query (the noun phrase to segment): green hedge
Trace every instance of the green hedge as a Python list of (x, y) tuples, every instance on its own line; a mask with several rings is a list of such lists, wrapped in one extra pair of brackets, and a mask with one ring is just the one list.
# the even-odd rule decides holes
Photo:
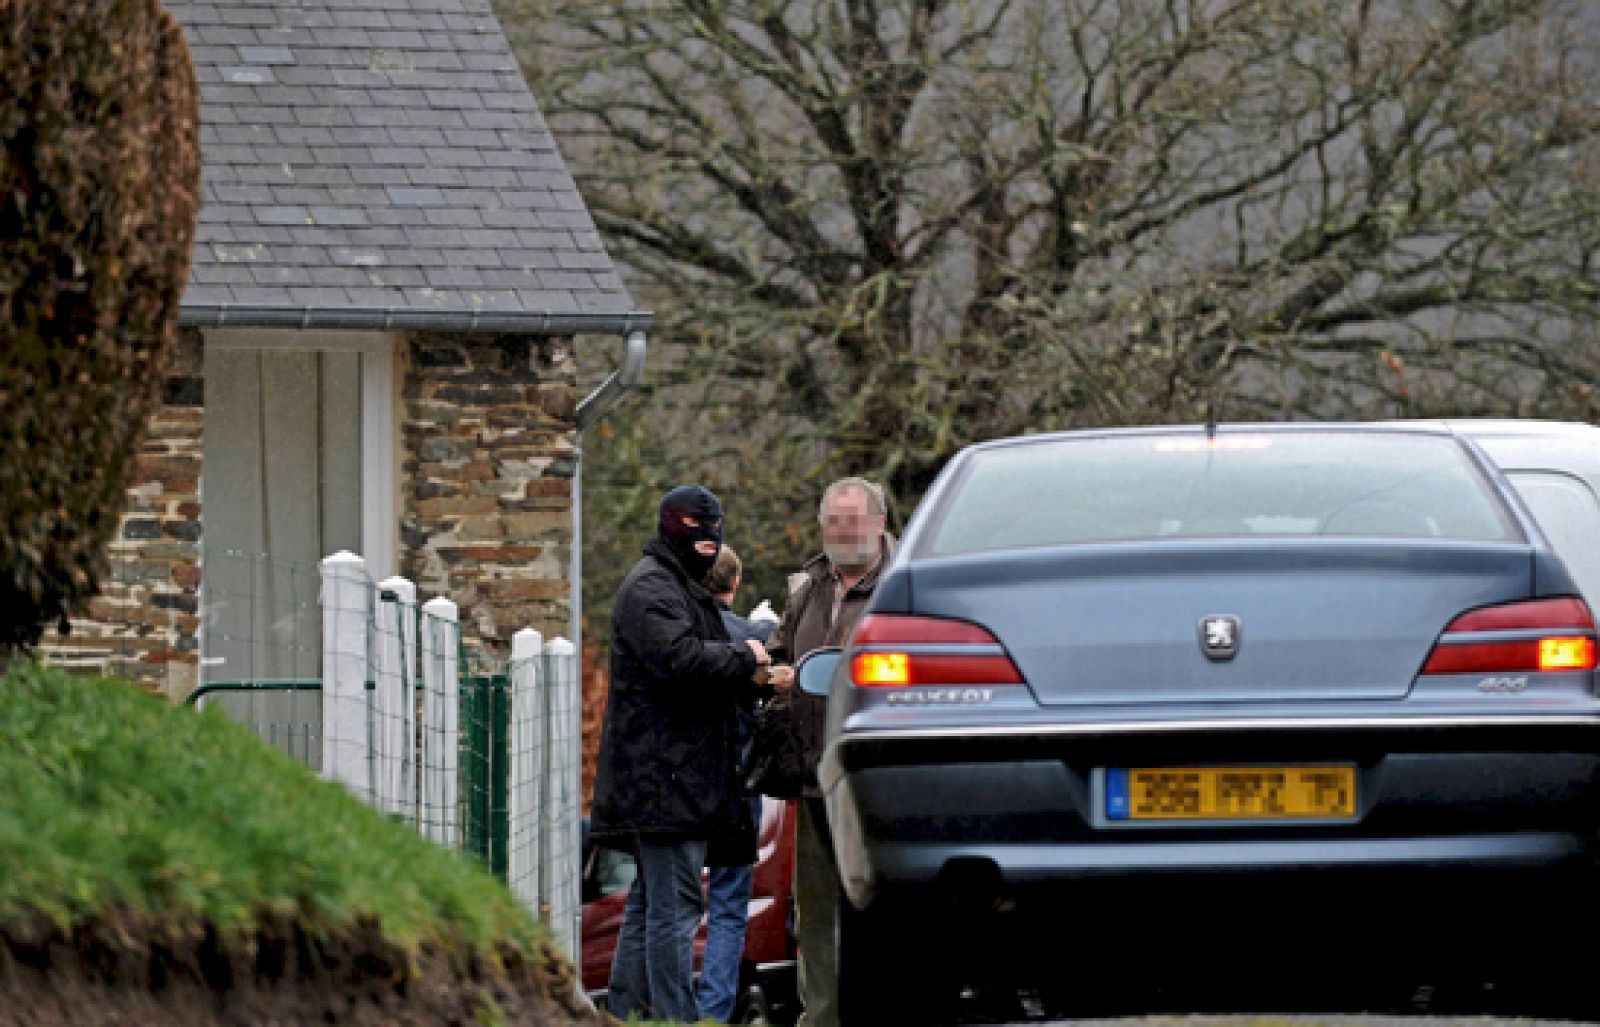
[(45, 627), (78, 608), (97, 590), (105, 546), (117, 525), (129, 474), (176, 330), (179, 303), (186, 280), (199, 202), (198, 93), (183, 31), (155, 0), (0, 0), (0, 411), (0, 649), (32, 645)]

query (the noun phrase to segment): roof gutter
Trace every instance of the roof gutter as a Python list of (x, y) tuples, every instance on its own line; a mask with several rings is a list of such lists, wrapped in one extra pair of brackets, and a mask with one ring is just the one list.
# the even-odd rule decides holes
[(645, 332), (654, 324), (651, 311), (601, 312), (597, 313), (482, 309), (427, 309), (396, 307), (362, 307), (338, 308), (185, 303), (180, 307), (179, 324), (196, 327), (238, 327), (340, 330), (497, 331), (549, 335), (582, 334), (631, 334)]

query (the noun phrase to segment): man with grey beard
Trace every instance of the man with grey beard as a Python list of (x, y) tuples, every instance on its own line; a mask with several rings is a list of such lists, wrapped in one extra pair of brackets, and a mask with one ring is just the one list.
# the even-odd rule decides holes
[[(836, 481), (824, 491), (819, 516), (825, 551), (807, 562), (800, 573), (791, 577), (791, 591), (783, 617), (768, 646), (775, 663), (792, 664), (816, 648), (843, 645), (863, 612), (895, 545), (886, 528), (886, 507), (881, 486), (854, 476)], [(826, 699), (793, 691), (794, 729), (801, 737), (809, 778), (800, 801), (796, 827), (795, 870), (800, 995), (805, 1009), (797, 1027), (834, 1027), (839, 1023), (836, 924), (841, 889), (823, 804), (815, 773), (822, 747)], [(774, 685), (787, 685), (788, 667), (774, 667)]]

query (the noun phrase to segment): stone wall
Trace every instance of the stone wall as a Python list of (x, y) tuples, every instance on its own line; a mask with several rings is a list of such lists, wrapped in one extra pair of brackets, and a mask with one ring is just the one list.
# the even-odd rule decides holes
[[(531, 626), (551, 637), (570, 633), (570, 573), (573, 538), (574, 410), (578, 398), (572, 340), (497, 335), (455, 336), (413, 335), (401, 349), (402, 372), (400, 509), (401, 573), (417, 583), (421, 600), (440, 594), (459, 604), (465, 633), (503, 650), (516, 630)], [(184, 330), (143, 444), (117, 535), (110, 546), (111, 570), (101, 594), (65, 636), (48, 631), (41, 650), (48, 661), (81, 671), (130, 677), (179, 699), (198, 683), (198, 643), (201, 571), (201, 478), (204, 416), (200, 333)]]
[(530, 625), (550, 637), (569, 634), (571, 547), (574, 535), (572, 486), (575, 463), (576, 366), (571, 340), (485, 334), (466, 337), (423, 334), (412, 337), (405, 351), (401, 419), (403, 463), (401, 477), (401, 573), (416, 582), (423, 598), (442, 594), (458, 604), (465, 632), (500, 650), (515, 631)]
[(110, 571), (99, 596), (92, 600), (85, 616), (72, 619), (68, 635), (48, 631), (40, 647), (46, 660), (73, 670), (132, 678), (178, 699), (198, 684), (198, 618), (200, 575), (200, 478), (202, 463), (203, 395), (200, 333), (183, 329), (163, 383), (162, 396), (140, 448), (117, 533), (109, 547)]

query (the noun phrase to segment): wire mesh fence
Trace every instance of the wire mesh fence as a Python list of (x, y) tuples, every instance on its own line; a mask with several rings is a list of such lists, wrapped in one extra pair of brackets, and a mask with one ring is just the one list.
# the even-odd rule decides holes
[(515, 636), (511, 659), (507, 662), (463, 646), (459, 655), (459, 775), (438, 775), (439, 783), (460, 788), (458, 807), (462, 812), (461, 845), (507, 881), (513, 892), (575, 946), (581, 913), (579, 765), (582, 747), (578, 721), (577, 664), (573, 647), (562, 638), (545, 643), (539, 633), (528, 628)]
[(322, 765), (322, 736), (319, 578), (316, 566), (233, 550), (201, 549), (199, 563), (203, 585), (197, 592), (195, 633), (199, 648), (198, 687), (188, 700), (198, 706), (219, 706), (234, 720), (251, 727), (266, 744), (276, 747), (319, 771)]
[(187, 701), (198, 708), (218, 707), (232, 719), (251, 728), (265, 744), (281, 750), (314, 770), (321, 771), (322, 753), (321, 730), (321, 684), (319, 679), (220, 682), (203, 685), (191, 692)]
[[(312, 680), (320, 676), (320, 574), (316, 565), (178, 540), (156, 542), (112, 542), (100, 591), (83, 614), (70, 619), (66, 631), (49, 631), (42, 640), (41, 650), (47, 661), (70, 669), (131, 679), (180, 699), (199, 686), (213, 683)], [(271, 701), (270, 691), (222, 701), (241, 711)], [(269, 720), (272, 712), (263, 706), (252, 716)]]
[[(46, 646), (46, 657), (72, 667), (153, 681), (203, 707), (216, 706), (272, 744), (443, 846), (469, 853), (503, 879), (532, 911), (546, 919), (569, 952), (576, 952), (580, 914), (580, 708), (578, 663), (571, 644), (528, 629), (516, 634), (509, 660), (463, 637), (455, 603), (440, 597), (419, 605), (415, 584), (400, 577), (372, 582), (360, 557), (341, 552), (316, 565), (296, 564), (241, 552), (197, 550), (202, 585), (190, 592), (166, 592), (137, 576), (151, 568), (115, 561), (105, 597), (75, 631), (75, 650)], [(187, 679), (174, 682), (173, 666), (186, 667)]]
[(516, 894), (554, 924), (562, 923), (575, 943), (581, 917), (581, 679), (575, 647), (565, 639), (545, 640), (527, 628), (514, 639), (512, 657), (507, 669), (506, 721), (491, 713), (491, 724), (506, 724), (507, 816), (505, 845), (508, 883)]
[(234, 550), (203, 549), (200, 561), (202, 584), (198, 592), (200, 666), (202, 683), (225, 681), (314, 680), (321, 674), (319, 591), (321, 583), (317, 566)]
[(533, 911), (548, 920), (568, 951), (576, 951), (580, 915), (579, 677), (574, 647), (564, 639), (545, 640), (532, 628), (516, 633), (509, 660), (470, 644), (462, 635), (455, 603), (439, 597), (417, 608), (414, 584), (398, 577), (371, 584), (358, 557), (340, 553), (322, 563), (323, 769), (375, 806), (403, 819), (440, 844), (470, 852), (504, 880)]

